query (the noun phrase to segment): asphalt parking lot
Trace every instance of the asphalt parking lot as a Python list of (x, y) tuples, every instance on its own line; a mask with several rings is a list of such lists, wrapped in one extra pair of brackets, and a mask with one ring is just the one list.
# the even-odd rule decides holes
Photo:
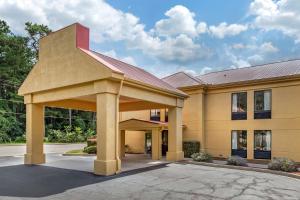
[[(0, 158), (0, 199), (8, 199), (12, 200), (23, 199), (70, 199), (74, 200), (85, 199), (91, 200), (108, 199), (252, 199), (300, 199), (300, 180), (277, 175), (228, 169), (216, 168), (189, 164), (171, 163), (164, 163), (160, 165), (128, 171), (117, 175), (108, 177), (96, 176), (89, 172), (80, 170), (62, 168), (62, 166), (55, 167), (54, 162), (62, 162), (65, 158), (57, 158), (57, 154), (48, 154), (47, 157), (51, 165), (26, 166), (22, 164), (23, 158), (20, 156)], [(84, 159), (80, 157), (71, 159), (70, 165), (75, 165)], [(63, 162), (68, 163), (68, 160)]]

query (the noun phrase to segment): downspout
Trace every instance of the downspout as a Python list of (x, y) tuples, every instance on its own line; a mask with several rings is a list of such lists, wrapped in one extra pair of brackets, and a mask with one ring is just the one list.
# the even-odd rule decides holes
[(120, 157), (119, 156), (119, 133), (120, 135), (119, 130), (119, 101), (121, 90), (123, 86), (123, 83), (124, 79), (121, 80), (121, 81), (119, 90), (117, 94), (116, 107), (117, 110), (115, 118), (116, 118), (116, 128), (115, 132), (116, 130), (115, 141), (116, 141), (115, 144), (115, 151), (116, 167), (117, 171), (116, 169), (116, 174), (120, 173), (121, 171), (121, 167), (119, 168)]

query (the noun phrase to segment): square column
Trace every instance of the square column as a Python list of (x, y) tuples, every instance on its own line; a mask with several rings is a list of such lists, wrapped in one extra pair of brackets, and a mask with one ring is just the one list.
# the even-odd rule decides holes
[(26, 104), (26, 153), (24, 156), (24, 164), (40, 164), (45, 163), (45, 155), (43, 150), (44, 134), (45, 129), (44, 126), (44, 106), (39, 104), (35, 104), (29, 103), (30, 104)]
[(119, 151), (119, 156), (120, 158), (124, 158), (125, 156), (125, 130), (120, 130), (120, 134), (119, 132), (120, 136)]
[(152, 159), (155, 160), (160, 160), (161, 158), (161, 132), (159, 128), (156, 128), (152, 129)]
[(168, 109), (168, 151), (166, 156), (168, 161), (176, 161), (183, 160), (184, 156), (184, 154), (182, 150), (182, 108), (180, 107), (173, 107)]
[(112, 175), (117, 173), (121, 168), (121, 162), (118, 156), (119, 146), (118, 142), (119, 138), (119, 132), (118, 128), (119, 118), (118, 106), (119, 102), (118, 96), (116, 94), (106, 93), (96, 94), (97, 112), (97, 157), (94, 163), (94, 173), (98, 175)]

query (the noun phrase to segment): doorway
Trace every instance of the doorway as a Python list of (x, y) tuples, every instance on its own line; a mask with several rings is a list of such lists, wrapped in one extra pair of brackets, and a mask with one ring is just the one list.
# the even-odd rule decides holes
[(147, 154), (151, 155), (152, 153), (152, 136), (151, 132), (146, 132), (145, 135), (145, 154)]
[(168, 130), (163, 130), (162, 133), (162, 156), (166, 156), (166, 152), (168, 151)]

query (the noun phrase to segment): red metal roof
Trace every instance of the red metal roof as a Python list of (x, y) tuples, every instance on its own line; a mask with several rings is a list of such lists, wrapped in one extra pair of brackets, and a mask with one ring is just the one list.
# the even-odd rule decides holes
[(150, 73), (142, 69), (124, 62), (113, 58), (94, 51), (89, 51), (89, 54), (92, 54), (93, 58), (94, 57), (100, 58), (98, 60), (108, 67), (115, 71), (120, 72), (124, 74), (125, 78), (129, 79), (143, 83), (145, 83), (151, 86), (155, 86), (155, 87), (174, 92), (175, 93), (185, 96), (187, 96), (185, 93), (177, 89), (166, 82), (162, 80)]
[(249, 67), (219, 71), (209, 73), (202, 75), (196, 77), (209, 84), (214, 85), (225, 84), (239, 82), (248, 81), (261, 80), (273, 78), (285, 77), (297, 75), (300, 75), (300, 59), (294, 60), (284, 61), (266, 64)]
[(199, 79), (188, 74), (184, 72), (179, 72), (174, 74), (173, 74), (169, 76), (163, 78), (162, 80), (163, 80), (168, 83), (174, 87), (179, 88), (183, 87), (192, 86), (198, 85), (205, 84), (204, 82)]
[(193, 77), (183, 72), (176, 73), (166, 77), (162, 80), (177, 88), (190, 86), (201, 85), (218, 85), (236, 83), (250, 81), (254, 81), (270, 79), (275, 78), (286, 77), (290, 77), (300, 75), (300, 59), (294, 59), (296, 60), (291, 60), (271, 63), (260, 65), (242, 68), (235, 69), (231, 69), (220, 71), (213, 72)]

